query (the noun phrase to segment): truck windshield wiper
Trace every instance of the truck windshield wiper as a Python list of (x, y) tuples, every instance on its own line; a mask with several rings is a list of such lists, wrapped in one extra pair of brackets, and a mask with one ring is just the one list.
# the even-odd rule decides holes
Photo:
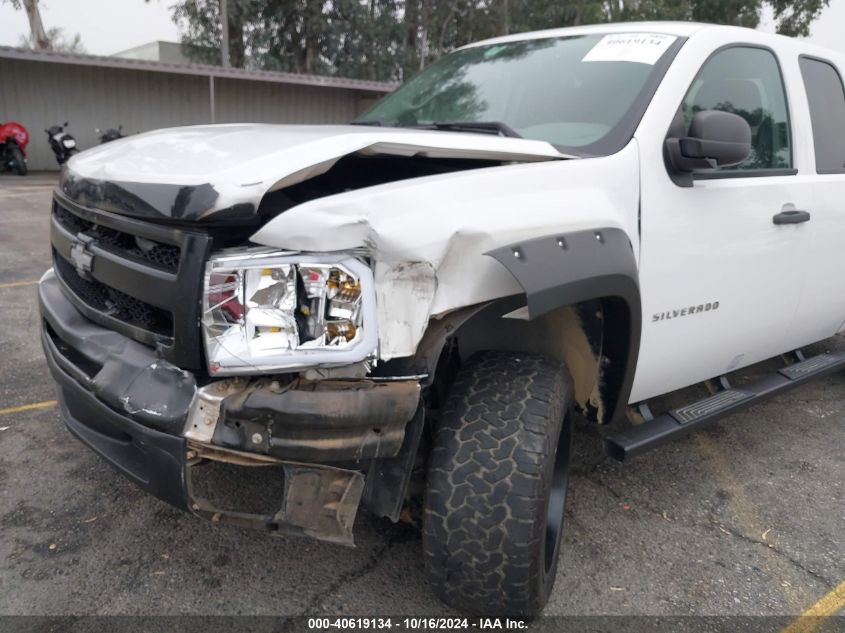
[(382, 127), (382, 126), (432, 130), (453, 131), (489, 134), (513, 138), (524, 138), (505, 123), (496, 121), (449, 121), (426, 123), (402, 123), (388, 124), (381, 120), (357, 120), (351, 122), (351, 125), (372, 126)]
[(491, 134), (514, 138), (524, 138), (505, 123), (497, 121), (445, 121), (443, 122), (435, 122), (428, 124), (414, 124), (401, 127), (410, 127), (418, 129), (425, 129), (449, 131), (461, 131), (465, 132)]

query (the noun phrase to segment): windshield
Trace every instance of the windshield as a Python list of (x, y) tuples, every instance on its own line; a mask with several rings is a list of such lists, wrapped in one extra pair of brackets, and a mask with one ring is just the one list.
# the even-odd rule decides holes
[[(564, 150), (584, 155), (608, 154), (619, 150), (628, 142), (653, 92), (680, 44), (680, 39), (666, 34), (621, 33), (535, 39), (467, 48), (444, 56), (380, 102), (356, 122), (392, 126), (424, 127), (436, 124), (480, 122), (496, 125), (526, 138), (546, 141)], [(495, 132), (495, 126), (467, 128), (462, 131)]]

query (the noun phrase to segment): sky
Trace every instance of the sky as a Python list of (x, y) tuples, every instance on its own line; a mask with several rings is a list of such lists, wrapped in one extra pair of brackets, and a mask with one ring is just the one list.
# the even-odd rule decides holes
[[(814, 44), (833, 49), (845, 54), (845, 0), (831, 0), (829, 5), (818, 19), (811, 25), (811, 34), (808, 39)], [(774, 33), (775, 27), (770, 9), (764, 13), (759, 29)]]
[[(40, 0), (39, 5), (45, 29), (60, 27), (71, 37), (78, 32), (88, 53), (100, 55), (108, 55), (156, 40), (178, 41), (178, 32), (170, 16), (169, 6), (173, 4), (172, 0), (66, 0)], [(17, 46), (22, 35), (29, 36), (29, 25), (24, 10), (15, 11), (7, 1), (0, 4), (0, 45)]]
[[(156, 40), (178, 41), (178, 32), (170, 17), (169, 7), (174, 0), (55, 0), (40, 0), (41, 12), (45, 28), (60, 27), (70, 36), (79, 33), (86, 50), (91, 54), (108, 55)], [(813, 43), (845, 53), (845, 0), (831, 0), (830, 5), (813, 25), (810, 39)], [(0, 45), (18, 46), (21, 36), (29, 34), (28, 22), (23, 11), (15, 11), (8, 2), (0, 2)], [(773, 32), (774, 26), (770, 15), (765, 15), (760, 29)]]

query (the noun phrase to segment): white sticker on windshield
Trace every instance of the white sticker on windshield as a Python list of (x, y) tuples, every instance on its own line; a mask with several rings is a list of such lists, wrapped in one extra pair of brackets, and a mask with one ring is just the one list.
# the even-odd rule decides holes
[(585, 62), (604, 61), (625, 61), (653, 65), (672, 44), (677, 38), (672, 35), (644, 33), (621, 33), (605, 35), (581, 60)]

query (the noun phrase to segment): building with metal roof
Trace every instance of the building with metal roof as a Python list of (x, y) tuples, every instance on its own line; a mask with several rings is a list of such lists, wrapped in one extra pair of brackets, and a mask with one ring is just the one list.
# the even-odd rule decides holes
[(95, 128), (112, 128), (121, 124), (128, 134), (166, 127), (212, 123), (245, 122), (285, 123), (342, 123), (351, 120), (396, 86), (389, 83), (322, 76), (248, 70), (213, 66), (0, 47), (0, 121), (16, 120), (30, 131), (28, 159), (30, 169), (58, 169), (45, 132), (51, 125), (69, 122), (68, 131), (76, 138), (81, 149), (97, 144), (99, 140)]
[(186, 56), (182, 43), (157, 40), (111, 54), (110, 57), (115, 57), (174, 63), (190, 64), (194, 62)]

